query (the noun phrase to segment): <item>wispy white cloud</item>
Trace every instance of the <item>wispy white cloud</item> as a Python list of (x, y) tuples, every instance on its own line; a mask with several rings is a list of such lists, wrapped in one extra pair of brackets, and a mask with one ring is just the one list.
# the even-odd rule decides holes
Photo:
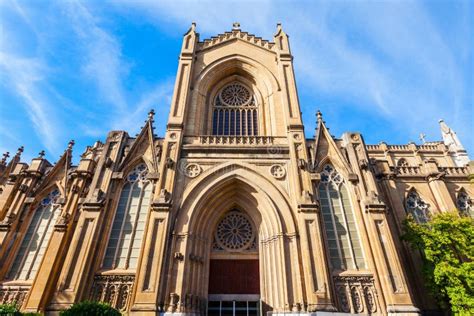
[(41, 91), (41, 87), (45, 79), (43, 75), (46, 71), (47, 67), (40, 60), (33, 58), (24, 58), (17, 56), (11, 55), (0, 50), (0, 69), (5, 74), (2, 80), (2, 84), (10, 86), (23, 100), (25, 109), (36, 130), (44, 140), (44, 144), (50, 152), (57, 152), (59, 148), (58, 140), (56, 136), (58, 131), (54, 126), (54, 122), (48, 114), (52, 111), (48, 102), (47, 98), (45, 98)]
[(79, 39), (86, 55), (82, 68), (87, 78), (95, 82), (99, 91), (101, 98), (106, 101), (107, 105), (115, 108), (118, 112), (123, 113), (127, 107), (127, 103), (122, 84), (122, 78), (126, 76), (128, 72), (128, 65), (122, 57), (120, 44), (114, 36), (110, 34), (98, 25), (98, 18), (92, 14), (85, 4), (78, 1), (68, 1), (63, 4), (67, 11), (71, 24)]

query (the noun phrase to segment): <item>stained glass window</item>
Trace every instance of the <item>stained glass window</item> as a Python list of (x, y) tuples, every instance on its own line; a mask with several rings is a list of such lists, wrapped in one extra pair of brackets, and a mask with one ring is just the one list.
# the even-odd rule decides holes
[(366, 268), (363, 251), (353, 209), (351, 203), (349, 193), (343, 178), (332, 165), (327, 164), (323, 169), (319, 186), (319, 196), (330, 261), (333, 268), (343, 270), (354, 270)]
[(412, 190), (408, 193), (405, 204), (407, 212), (413, 215), (413, 216), (418, 223), (426, 223), (429, 218), (429, 206), (419, 195), (415, 190)]
[(233, 83), (226, 85), (217, 95), (214, 100), (214, 106), (212, 130), (212, 135), (249, 136), (253, 136), (258, 135), (258, 120), (257, 105), (254, 96), (247, 87), (237, 82), (233, 82)]
[(33, 280), (39, 268), (40, 263), (43, 257), (50, 238), (53, 232), (54, 225), (60, 212), (59, 206), (56, 202), (59, 196), (59, 191), (55, 188), (50, 194), (43, 199), (35, 211), (15, 258), (11, 269), (8, 274), (8, 279), (21, 280)]
[(123, 188), (120, 196), (109, 239), (103, 264), (103, 268), (122, 269), (135, 269), (137, 265), (143, 237), (147, 213), (149, 208), (152, 189), (152, 186), (146, 178), (148, 171), (146, 165), (142, 163), (134, 168), (127, 176), (127, 181)]

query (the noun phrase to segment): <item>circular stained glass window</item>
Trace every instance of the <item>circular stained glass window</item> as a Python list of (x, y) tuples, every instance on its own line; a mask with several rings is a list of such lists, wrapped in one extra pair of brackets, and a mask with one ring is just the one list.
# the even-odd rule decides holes
[(217, 244), (222, 248), (228, 251), (237, 252), (244, 250), (251, 246), (253, 241), (255, 238), (253, 226), (251, 220), (244, 214), (238, 211), (232, 211), (227, 213), (217, 226), (215, 237)]
[(223, 88), (219, 95), (220, 100), (224, 105), (231, 106), (244, 106), (249, 104), (252, 100), (252, 96), (250, 92), (247, 88), (242, 85), (238, 83), (233, 83)]

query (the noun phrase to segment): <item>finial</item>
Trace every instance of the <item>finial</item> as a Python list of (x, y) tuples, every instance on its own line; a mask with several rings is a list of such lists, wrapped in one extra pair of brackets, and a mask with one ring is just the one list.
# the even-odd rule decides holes
[(74, 147), (75, 142), (76, 141), (72, 140), (68, 143), (68, 150), (72, 150), (73, 145)]
[(4, 153), (3, 156), (2, 160), (0, 161), (0, 165), (4, 165), (6, 164), (6, 160), (9, 158), (10, 154), (8, 151)]
[(317, 121), (321, 121), (322, 119), (322, 114), (320, 110), (317, 110), (316, 114), (317, 120)]
[(282, 29), (282, 25), (279, 21), (277, 24), (277, 32), (281, 30)]
[(426, 142), (426, 138), (425, 140), (426, 134), (422, 133), (420, 133), (419, 138), (422, 142), (424, 145)]
[(196, 22), (192, 22), (191, 25), (191, 30), (194, 31), (196, 27)]
[(24, 150), (24, 146), (20, 146), (17, 150), (16, 156), (21, 156), (21, 154), (22, 154)]
[(236, 22), (235, 23), (234, 21), (232, 30), (236, 31), (240, 30), (240, 23)]
[(443, 119), (439, 119), (438, 122), (441, 123), (445, 121)]
[(155, 113), (154, 109), (151, 109), (148, 114), (148, 118), (149, 120), (153, 120)]
[(38, 157), (39, 159), (43, 159), (44, 155), (45, 157), (45, 152), (46, 151), (42, 150), (38, 153)]

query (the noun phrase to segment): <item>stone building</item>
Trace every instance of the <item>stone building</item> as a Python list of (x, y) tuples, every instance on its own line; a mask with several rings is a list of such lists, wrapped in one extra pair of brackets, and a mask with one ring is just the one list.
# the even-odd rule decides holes
[(272, 42), (241, 31), (238, 24), (229, 32), (201, 41), (194, 24), (184, 36), (166, 133), (162, 138), (154, 135), (152, 110), (140, 133), (133, 138), (124, 131), (110, 131), (104, 143), (98, 142), (86, 149), (77, 166), (71, 165), (73, 141), (55, 165), (47, 161), (42, 153), (28, 164), (20, 160), (22, 147), (10, 161), (6, 154), (0, 166), (0, 303), (14, 302), (25, 311), (42, 311), (53, 314), (76, 302), (88, 299), (104, 301), (127, 313), (138, 315), (247, 315), (311, 313), (315, 315), (336, 312), (351, 314), (410, 315), (435, 309), (435, 305), (425, 293), (420, 275), (419, 255), (400, 242), (401, 223), (409, 212), (419, 221), (426, 221), (431, 214), (458, 209), (461, 215), (472, 216), (473, 185), (469, 183), (470, 168), (468, 157), (455, 133), (441, 120), (442, 141), (415, 145), (366, 144), (361, 134), (349, 131), (338, 138), (331, 136), (319, 111), (315, 138), (305, 138), (298, 98), (288, 37), (279, 24)]

